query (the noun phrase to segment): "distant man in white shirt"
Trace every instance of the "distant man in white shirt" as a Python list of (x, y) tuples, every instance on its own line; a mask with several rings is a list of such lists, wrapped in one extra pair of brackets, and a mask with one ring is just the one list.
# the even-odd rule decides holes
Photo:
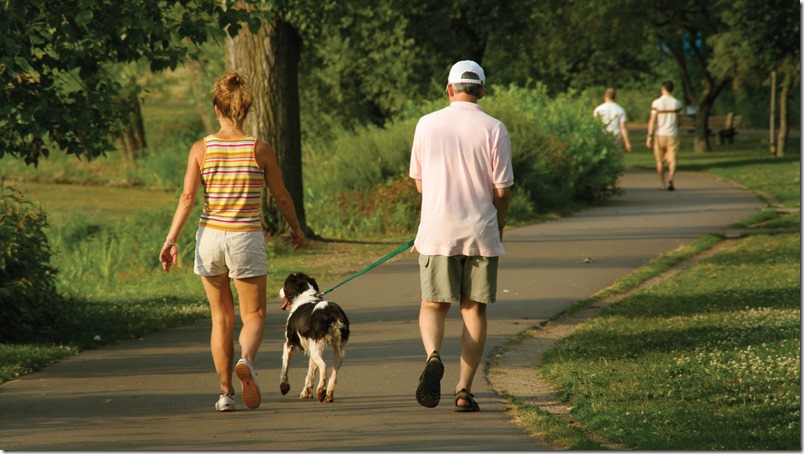
[(439, 353), (444, 335), (446, 316), (452, 304), (459, 306), (463, 322), (458, 380), (455, 388), (454, 411), (476, 412), (480, 409), (471, 392), (474, 377), (483, 355), (487, 332), (486, 307), (496, 301), (498, 258), (505, 253), (502, 243), (502, 233), (514, 183), (510, 139), (503, 123), (485, 113), (476, 102), (486, 94), (484, 71), (476, 62), (465, 60), (455, 64), (450, 71), (446, 88), (450, 103), (448, 107), (424, 116), (418, 122), (413, 141), (409, 173), (422, 197), (420, 224), (415, 241), (415, 248), (419, 253), (421, 296), (419, 326), (427, 361), (416, 391), (416, 399), (423, 406), (431, 408), (438, 405), (444, 368)]
[[(679, 127), (681, 119), (682, 103), (671, 95), (674, 88), (673, 82), (664, 81), (661, 88), (661, 97), (653, 101), (651, 105), (651, 114), (648, 126), (648, 133), (646, 141), (646, 146), (651, 149), (654, 133), (656, 137), (653, 148), (657, 172), (661, 181), (661, 190), (675, 191), (673, 180), (676, 168), (676, 157), (679, 147)], [(665, 176), (663, 165), (667, 161), (667, 175)]]
[(620, 105), (615, 102), (616, 93), (614, 88), (607, 88), (604, 94), (604, 103), (596, 107), (593, 114), (600, 119), (606, 127), (606, 130), (616, 136), (619, 142), (623, 144), (627, 152), (631, 152), (632, 150), (626, 126), (627, 118), (625, 110)]

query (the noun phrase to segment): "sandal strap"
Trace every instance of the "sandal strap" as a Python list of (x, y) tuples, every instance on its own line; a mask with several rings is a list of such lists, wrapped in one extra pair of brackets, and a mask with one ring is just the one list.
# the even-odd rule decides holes
[[(459, 391), (455, 393), (455, 411), (466, 412), (473, 412), (479, 410), (479, 406), (474, 399), (474, 395), (464, 388)], [(458, 401), (462, 399), (466, 401), (466, 405), (459, 406)]]
[(469, 393), (466, 389), (467, 388), (462, 388), (461, 390), (456, 392), (455, 394), (456, 400), (458, 399), (462, 399), (469, 400), (470, 397), (474, 397), (473, 394)]

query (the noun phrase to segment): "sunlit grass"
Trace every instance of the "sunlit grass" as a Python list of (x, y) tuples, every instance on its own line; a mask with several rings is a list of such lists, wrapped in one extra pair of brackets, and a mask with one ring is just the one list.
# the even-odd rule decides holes
[(704, 450), (713, 449), (796, 449), (800, 448), (800, 235), (792, 233), (752, 236), (662, 284), (634, 294), (583, 324), (572, 336), (565, 338), (544, 356), (542, 372), (561, 390), (560, 396), (573, 407), (572, 416), (589, 429), (636, 449)]

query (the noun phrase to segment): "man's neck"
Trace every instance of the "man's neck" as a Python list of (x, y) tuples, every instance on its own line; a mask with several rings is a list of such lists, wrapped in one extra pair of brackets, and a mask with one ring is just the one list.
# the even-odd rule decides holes
[(470, 95), (466, 93), (459, 93), (449, 98), (450, 103), (455, 102), (464, 102), (477, 103), (477, 97)]

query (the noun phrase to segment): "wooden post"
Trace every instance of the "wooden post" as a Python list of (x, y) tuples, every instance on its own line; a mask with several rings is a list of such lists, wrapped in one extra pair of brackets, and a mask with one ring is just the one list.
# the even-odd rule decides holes
[(769, 130), (769, 149), (770, 153), (774, 155), (776, 154), (775, 139), (775, 106), (776, 84), (776, 72), (772, 70), (771, 75), (771, 86), (770, 107)]

